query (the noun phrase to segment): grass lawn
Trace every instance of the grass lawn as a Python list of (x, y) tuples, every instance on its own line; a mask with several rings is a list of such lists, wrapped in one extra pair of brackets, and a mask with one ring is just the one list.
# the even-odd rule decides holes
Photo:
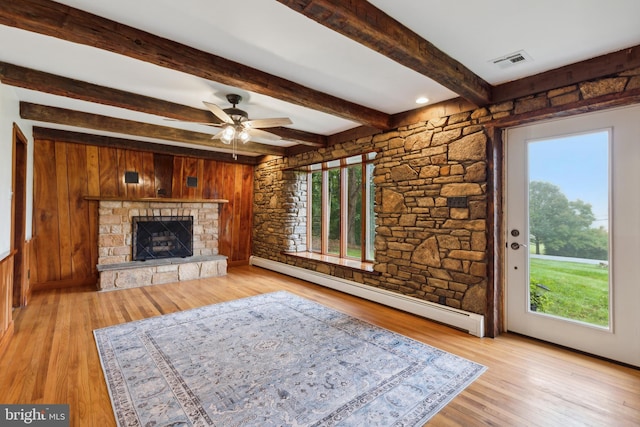
[(544, 294), (542, 307), (539, 307), (537, 311), (553, 315), (589, 323), (601, 326), (608, 326), (609, 320), (608, 310), (609, 306), (609, 270), (598, 265), (530, 258), (530, 290), (538, 289), (535, 284), (545, 285), (550, 291), (538, 291)]

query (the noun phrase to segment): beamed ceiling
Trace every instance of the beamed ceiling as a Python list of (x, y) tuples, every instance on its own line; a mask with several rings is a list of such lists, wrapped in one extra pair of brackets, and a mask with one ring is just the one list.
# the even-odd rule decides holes
[[(0, 0), (0, 82), (15, 87), (22, 118), (33, 123), (35, 135), (101, 143), (115, 143), (167, 152), (192, 154), (231, 160), (229, 146), (211, 138), (219, 129), (202, 123), (218, 122), (202, 101), (228, 108), (226, 94), (236, 93), (244, 97), (240, 107), (253, 119), (290, 117), (293, 125), (268, 129), (283, 139), (275, 142), (253, 140), (239, 147), (239, 161), (254, 162), (262, 155), (288, 155), (387, 130), (416, 120), (443, 115), (448, 111), (499, 102), (640, 66), (640, 2), (633, 0), (538, 0), (534, 1), (488, 0), (483, 2), (384, 0), (181, 0), (94, 1)], [(496, 60), (518, 53), (526, 60), (513, 62)], [(428, 96), (429, 102), (419, 108), (414, 102), (418, 96)]]

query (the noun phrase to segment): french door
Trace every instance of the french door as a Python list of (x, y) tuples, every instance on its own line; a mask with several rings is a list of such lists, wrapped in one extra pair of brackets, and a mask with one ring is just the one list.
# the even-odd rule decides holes
[(509, 129), (506, 133), (506, 255), (505, 259), (506, 325), (508, 330), (640, 367), (640, 106), (587, 114)]

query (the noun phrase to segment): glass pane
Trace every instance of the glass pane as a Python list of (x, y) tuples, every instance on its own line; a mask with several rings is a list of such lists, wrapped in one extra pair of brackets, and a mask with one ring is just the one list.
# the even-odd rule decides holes
[(528, 143), (529, 192), (529, 285), (530, 311), (605, 327), (609, 326), (610, 275), (609, 266), (609, 131), (599, 132)]
[(329, 193), (328, 220), (328, 253), (333, 254), (340, 254), (340, 169), (332, 169), (328, 171), (328, 189)]
[(322, 213), (322, 171), (311, 173), (311, 193), (310, 197), (311, 203), (311, 219), (310, 223), (311, 231), (311, 241), (310, 243), (311, 251), (317, 252), (321, 252), (321, 235)]
[(374, 168), (373, 164), (366, 164), (366, 189), (365, 189), (367, 196), (366, 200), (367, 210), (367, 216), (366, 214), (367, 221), (366, 228), (367, 232), (366, 249), (366, 260), (373, 261), (375, 256), (374, 250), (375, 232), (375, 214), (374, 210), (375, 196), (375, 188), (373, 178), (373, 172)]
[(347, 245), (347, 256), (361, 259), (362, 255), (362, 174), (363, 164), (357, 164), (346, 168), (347, 176), (347, 227), (346, 231)]
[(362, 155), (356, 155), (358, 156), (353, 156), (345, 159), (345, 164), (350, 165), (362, 163)]

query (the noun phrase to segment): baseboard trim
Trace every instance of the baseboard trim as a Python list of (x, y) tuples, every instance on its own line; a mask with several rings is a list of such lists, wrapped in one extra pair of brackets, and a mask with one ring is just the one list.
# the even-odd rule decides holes
[(382, 289), (335, 277), (325, 274), (275, 261), (259, 257), (251, 256), (250, 264), (304, 280), (382, 304), (464, 330), (475, 336), (484, 337), (484, 316), (418, 299)]

